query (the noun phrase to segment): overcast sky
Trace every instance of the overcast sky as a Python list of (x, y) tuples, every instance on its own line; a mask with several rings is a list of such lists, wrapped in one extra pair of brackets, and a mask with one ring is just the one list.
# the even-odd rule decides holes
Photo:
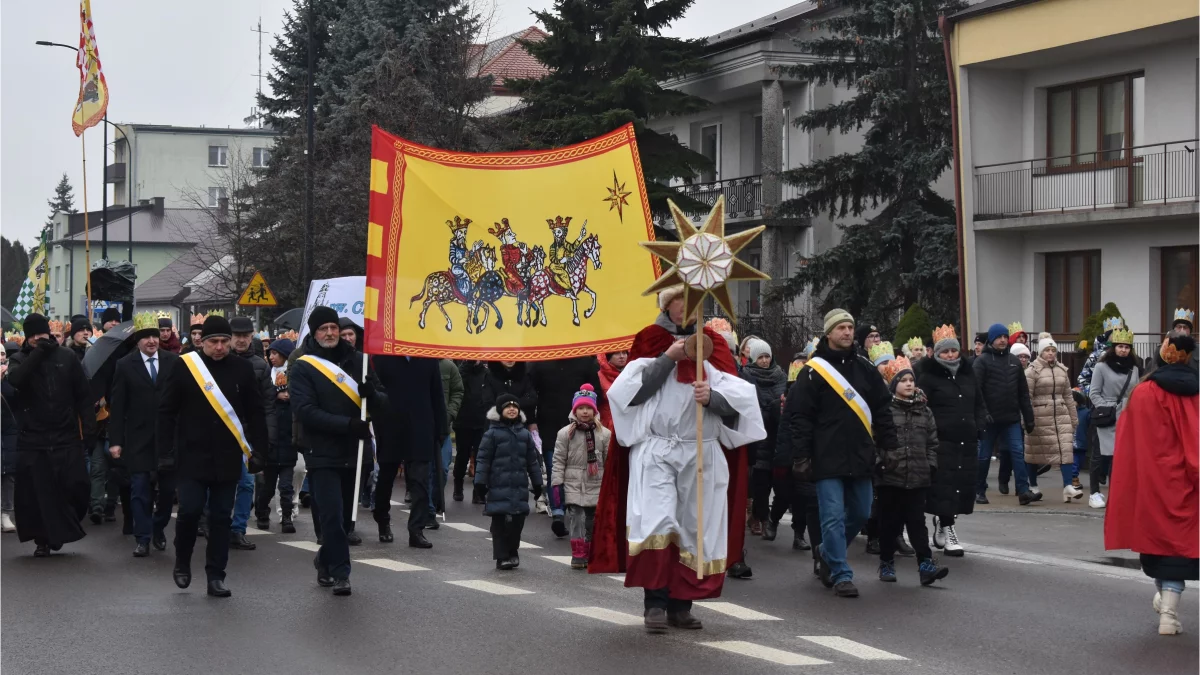
[[(108, 118), (113, 122), (241, 127), (254, 104), (259, 36), (252, 31), (261, 17), (263, 32), (263, 71), (270, 70), (269, 48), (281, 28), (284, 9), (292, 7), (292, 0), (206, 0), (202, 2), (163, 2), (159, 0), (91, 0), (100, 56), (111, 94)], [(75, 188), (76, 208), (83, 210), (81, 143), (71, 130), (70, 117), (79, 91), (74, 53), (62, 48), (35, 46), (35, 39), (78, 45), (78, 2), (74, 0), (3, 1), (0, 5), (0, 233), (31, 245), (49, 214), (47, 202), (64, 170)], [(697, 0), (687, 16), (666, 32), (681, 37), (704, 37), (794, 4), (796, 0)], [(536, 23), (529, 10), (550, 8), (553, 0), (497, 0), (489, 33), (496, 38)], [(85, 133), (88, 162), (88, 209), (95, 212), (101, 208), (102, 130), (98, 125)], [(110, 146), (117, 135), (110, 130)]]

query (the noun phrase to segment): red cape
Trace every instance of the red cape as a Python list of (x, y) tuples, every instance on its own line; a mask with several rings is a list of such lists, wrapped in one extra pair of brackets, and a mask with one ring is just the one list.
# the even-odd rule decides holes
[(600, 366), (599, 375), (602, 396), (600, 397), (599, 410), (600, 418), (603, 425), (611, 431), (613, 430), (610, 405), (607, 399), (607, 394), (614, 381), (619, 375), (621, 371), (609, 363), (604, 354), (600, 354), (597, 358)]
[(1197, 431), (1200, 414), (1200, 397), (1171, 395), (1151, 380), (1135, 387), (1118, 421), (1110, 489), (1105, 518), (1105, 549), (1129, 549), (1142, 554), (1200, 558), (1200, 493), (1198, 467), (1200, 448)]
[[(625, 572), (628, 543), (626, 536), (626, 509), (629, 474), (628, 456), (629, 448), (618, 445), (615, 432), (611, 439), (596, 513), (592, 546), (588, 567), (589, 573), (612, 573)], [(745, 534), (745, 516), (748, 487), (748, 469), (744, 446), (733, 449), (723, 449), (729, 468), (728, 508), (729, 526), (727, 562), (729, 566), (742, 560)], [(652, 324), (638, 333), (629, 353), (630, 362), (639, 358), (657, 358), (677, 339), (665, 329)], [(712, 366), (723, 372), (736, 377), (737, 368), (727, 344), (721, 336), (708, 328), (704, 332), (713, 340)], [(695, 363), (681, 360), (678, 365), (679, 381), (694, 382)]]

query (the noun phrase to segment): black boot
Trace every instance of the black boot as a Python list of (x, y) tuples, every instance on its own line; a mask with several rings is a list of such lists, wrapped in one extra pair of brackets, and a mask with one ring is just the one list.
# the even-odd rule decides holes
[(806, 540), (804, 536), (801, 532), (795, 532), (792, 546), (794, 550), (806, 551), (812, 548), (810, 544)]
[(37, 544), (35, 548), (34, 557), (49, 557), (51, 554), (49, 546), (45, 544)]
[(317, 581), (319, 586), (324, 587), (330, 587), (334, 585), (335, 581), (328, 571), (319, 562), (319, 551), (313, 560), (314, 566), (317, 571)]
[(347, 544), (351, 546), (356, 546), (361, 545), (363, 540), (359, 534), (354, 530), (349, 530), (346, 535)]
[(270, 524), (269, 517), (265, 518), (256, 518), (256, 525), (257, 529), (265, 531), (270, 531)]
[(767, 541), (774, 541), (776, 538), (779, 524), (778, 521), (768, 519), (766, 523), (764, 524), (762, 538)]
[(915, 550), (905, 542), (903, 535), (901, 535), (896, 538), (895, 550), (898, 555), (909, 556), (915, 555)]
[(455, 478), (454, 481), (453, 496), (453, 500), (457, 502), (463, 501), (464, 497), (464, 478)]
[(293, 534), (297, 531), (293, 522), (291, 513), (284, 513), (281, 517), (281, 532), (287, 534)]
[(379, 541), (382, 543), (390, 543), (394, 542), (394, 536), (390, 527), (390, 522), (378, 522), (379, 536)]
[(256, 545), (248, 540), (245, 534), (236, 532), (231, 534), (230, 541), (230, 548), (240, 550), (256, 550)]
[(216, 579), (208, 581), (207, 595), (215, 597), (231, 597), (231, 591), (227, 588), (225, 586), (222, 580), (214, 580)]
[(182, 589), (186, 589), (190, 585), (191, 579), (191, 575), (190, 564), (181, 562), (177, 560), (173, 570), (173, 578), (176, 585)]
[(477, 486), (473, 488), (472, 505), (481, 505), (485, 504), (485, 500), (480, 491)]
[(869, 555), (880, 555), (880, 545), (878, 539), (869, 538), (866, 547), (865, 552)]
[(728, 570), (727, 575), (730, 577), (740, 579), (748, 579), (752, 577), (752, 571), (749, 565), (744, 562), (740, 561), (733, 564)]
[(340, 579), (335, 581), (333, 588), (333, 595), (340, 596), (347, 596), (351, 595), (352, 591), (350, 583), (348, 579)]

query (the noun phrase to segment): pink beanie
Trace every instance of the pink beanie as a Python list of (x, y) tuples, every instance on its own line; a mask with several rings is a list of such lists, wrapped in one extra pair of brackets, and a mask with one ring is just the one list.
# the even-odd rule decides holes
[(597, 397), (591, 384), (584, 383), (581, 387), (580, 391), (576, 392), (571, 407), (572, 412), (580, 406), (585, 405), (590, 407), (598, 414)]

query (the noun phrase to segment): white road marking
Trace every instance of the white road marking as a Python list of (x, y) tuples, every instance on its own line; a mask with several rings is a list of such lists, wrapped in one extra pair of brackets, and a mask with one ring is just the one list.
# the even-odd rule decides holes
[(604, 575), (608, 578), (614, 580), (619, 581), (623, 583), (625, 580), (625, 574), (611, 574), (609, 575)]
[(698, 601), (693, 604), (704, 607), (735, 618), (750, 621), (770, 621), (781, 620), (780, 618), (737, 605), (733, 603), (720, 601)]
[(389, 502), (391, 506), (403, 506), (406, 505), (402, 502), (396, 501), (394, 500), (390, 500)]
[[(521, 541), (519, 545), (519, 549), (535, 549), (539, 550), (543, 547), (523, 541)], [(492, 537), (487, 537), (485, 540), (492, 541)]]
[(388, 559), (357, 559), (352, 562), (368, 565), (399, 572), (418, 571), (428, 571), (429, 568), (419, 566)]
[(644, 621), (643, 617), (598, 607), (576, 607), (574, 608), (558, 608), (563, 611), (620, 625), (627, 626), (641, 625)]
[(308, 551), (319, 551), (320, 546), (314, 542), (308, 541), (284, 541), (279, 543)]
[(570, 565), (572, 561), (572, 556), (541, 556), (548, 560), (566, 565)]
[(904, 657), (875, 648), (867, 645), (837, 636), (797, 636), (801, 639), (865, 660), (908, 660)]
[(460, 580), (458, 581), (446, 581), (445, 583), (480, 591), (496, 595), (512, 595), (533, 594), (533, 592), (483, 580)]
[(252, 527), (248, 527), (245, 533), (246, 536), (265, 535), (270, 535), (274, 533), (270, 531), (259, 530)]
[(703, 642), (698, 644), (723, 650), (729, 652), (760, 659), (781, 665), (792, 666), (817, 665), (826, 664), (830, 662), (795, 653), (773, 648), (744, 641), (719, 641), (715, 642)]
[(444, 522), (442, 525), (461, 532), (486, 532), (487, 530), (467, 523), (449, 522)]

